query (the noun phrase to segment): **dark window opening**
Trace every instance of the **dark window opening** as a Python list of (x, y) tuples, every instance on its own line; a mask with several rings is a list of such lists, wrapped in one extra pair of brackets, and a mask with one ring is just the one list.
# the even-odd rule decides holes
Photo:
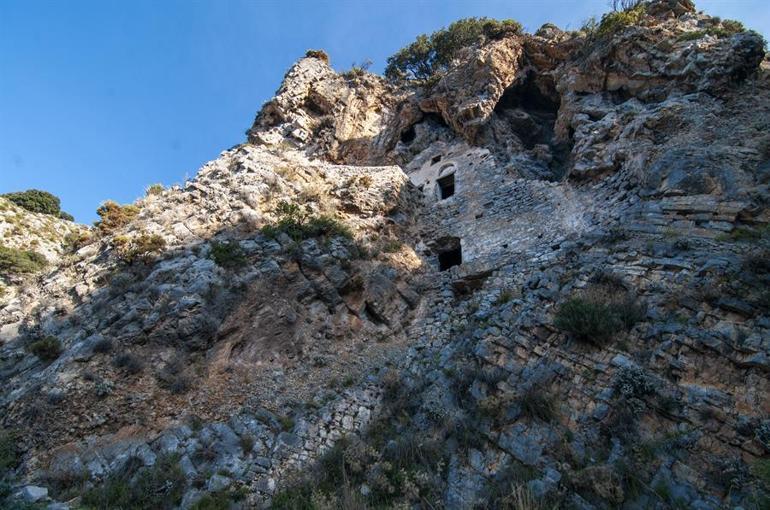
[(403, 143), (408, 144), (412, 142), (416, 137), (416, 133), (414, 125), (411, 125), (408, 129), (401, 133), (400, 139)]
[(461, 247), (457, 245), (457, 248), (449, 250), (439, 252), (438, 256), (439, 262), (439, 267), (440, 271), (444, 271), (454, 266), (458, 266), (462, 264), (462, 258)]
[(445, 199), (455, 194), (455, 187), (454, 174), (450, 174), (446, 176), (439, 178), (437, 181), (440, 191), (440, 198)]
[(431, 164), (434, 165), (439, 162), (441, 161), (442, 157), (441, 155), (437, 155), (431, 159)]

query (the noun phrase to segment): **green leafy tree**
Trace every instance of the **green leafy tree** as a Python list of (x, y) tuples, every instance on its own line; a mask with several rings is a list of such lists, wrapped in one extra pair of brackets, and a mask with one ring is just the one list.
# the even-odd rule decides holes
[(54, 195), (45, 191), (35, 189), (32, 189), (21, 192), (15, 192), (1, 195), (20, 207), (32, 212), (52, 215), (69, 221), (73, 221), (73, 217), (60, 209), (60, 199)]
[(487, 40), (499, 39), (507, 35), (521, 33), (522, 29), (521, 25), (513, 20), (496, 20), (483, 17), (479, 18), (467, 18), (456, 21), (444, 29), (439, 30), (429, 35), (419, 35), (414, 42), (399, 51), (388, 59), (385, 74), (388, 78), (395, 79), (418, 80), (429, 80), (437, 73), (446, 71), (462, 49)]

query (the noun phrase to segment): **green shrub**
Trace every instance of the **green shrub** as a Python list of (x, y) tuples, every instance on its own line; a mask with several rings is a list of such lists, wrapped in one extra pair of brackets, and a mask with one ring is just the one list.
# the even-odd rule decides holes
[(115, 237), (112, 241), (112, 249), (116, 256), (122, 261), (128, 264), (132, 264), (136, 262), (147, 263), (165, 250), (166, 244), (164, 238), (156, 234), (150, 234), (142, 233), (133, 237), (121, 236)]
[(604, 303), (593, 302), (582, 298), (577, 297), (569, 300), (558, 309), (555, 321), (555, 325), (560, 329), (570, 332), (580, 340), (598, 344), (603, 344), (610, 340), (613, 334), (619, 332), (622, 328), (619, 320)]
[(146, 196), (154, 196), (162, 194), (162, 193), (165, 189), (163, 185), (159, 183), (156, 183), (149, 186), (145, 189), (145, 192)]
[(507, 303), (514, 298), (514, 294), (508, 289), (503, 289), (496, 299), (494, 303), (495, 306), (499, 306)]
[(139, 207), (132, 205), (128, 205), (122, 206), (112, 201), (106, 201), (96, 211), (100, 218), (95, 224), (100, 233), (107, 235), (128, 224), (132, 219), (138, 215), (139, 211)]
[(386, 253), (396, 253), (402, 250), (403, 245), (402, 241), (390, 239), (385, 242), (381, 250)]
[(770, 226), (767, 225), (761, 228), (737, 227), (727, 234), (721, 234), (715, 238), (720, 241), (749, 242), (757, 242), (767, 237), (770, 237)]
[(245, 254), (237, 241), (231, 241), (223, 242), (213, 241), (211, 244), (210, 255), (211, 259), (218, 265), (225, 268), (235, 268), (243, 266), (247, 261)]
[(247, 454), (253, 451), (255, 444), (254, 438), (250, 435), (242, 435), (239, 442), (242, 450), (246, 454)]
[(17, 448), (17, 441), (18, 439), (15, 433), (7, 430), (0, 430), (0, 480), (3, 474), (8, 470), (16, 467), (19, 462), (19, 452)]
[(175, 508), (181, 501), (186, 482), (184, 474), (179, 466), (177, 456), (167, 456), (158, 458), (153, 466), (136, 469), (127, 468), (125, 472), (117, 473), (108, 478), (101, 485), (87, 491), (83, 494), (82, 503), (86, 509), (105, 510), (117, 509), (126, 510), (135, 510), (152, 509), (163, 510)]
[(156, 375), (159, 385), (174, 394), (182, 394), (186, 392), (190, 389), (192, 381), (185, 371), (186, 364), (182, 358), (177, 358), (165, 364), (163, 368)]
[(640, 398), (655, 393), (655, 387), (653, 382), (641, 368), (631, 367), (621, 367), (617, 372), (614, 379), (613, 387), (621, 395), (626, 398)]
[(1, 195), (18, 206), (23, 208), (31, 212), (47, 214), (59, 217), (61, 212), (60, 207), (60, 199), (49, 192), (33, 189), (21, 192), (15, 192)]
[(281, 490), (275, 494), (272, 500), (271, 508), (275, 510), (315, 510), (316, 507), (313, 501), (313, 492), (314, 490), (313, 483), (309, 481), (303, 481), (303, 482), (291, 485)]
[(436, 31), (429, 36), (424, 34), (417, 37), (415, 41), (388, 58), (385, 74), (389, 79), (429, 80), (438, 72), (446, 71), (453, 60), (461, 49), (468, 47), (485, 39), (498, 39), (510, 34), (520, 34), (522, 30), (521, 24), (513, 20), (496, 20), (482, 17), (480, 18), (467, 18), (456, 21), (446, 28)]
[(603, 345), (611, 341), (614, 335), (624, 330), (628, 330), (645, 318), (646, 308), (642, 305), (629, 293), (614, 292), (600, 285), (593, 289), (572, 298), (558, 308), (555, 319), (555, 324), (558, 328), (571, 333), (579, 340), (599, 345)]
[(596, 32), (597, 36), (602, 38), (611, 36), (616, 33), (629, 26), (639, 25), (646, 15), (646, 3), (640, 3), (629, 9), (610, 12), (603, 15)]
[(122, 353), (114, 357), (112, 361), (112, 365), (117, 368), (123, 368), (130, 374), (136, 374), (142, 371), (143, 367), (143, 364), (140, 358), (130, 353)]
[(337, 220), (328, 216), (313, 216), (307, 207), (303, 208), (296, 204), (280, 201), (275, 212), (279, 218), (275, 224), (263, 226), (262, 233), (268, 237), (275, 238), (284, 233), (296, 242), (315, 237), (341, 237), (352, 239), (353, 233), (348, 227)]
[(361, 77), (367, 73), (373, 62), (370, 60), (366, 60), (359, 63), (353, 63), (351, 67), (352, 68), (342, 74), (345, 78), (350, 79)]
[(26, 346), (27, 351), (36, 356), (43, 361), (48, 362), (54, 361), (56, 359), (61, 355), (63, 349), (60, 341), (55, 337), (51, 336), (47, 336), (34, 341), (30, 343)]
[(556, 407), (552, 396), (534, 387), (521, 395), (518, 400), (522, 413), (526, 416), (546, 422), (552, 422), (556, 417)]
[(63, 211), (60, 211), (59, 215), (58, 216), (60, 219), (72, 222), (74, 222), (74, 217), (70, 214)]
[(282, 430), (287, 432), (293, 430), (295, 423), (294, 419), (291, 416), (285, 415), (278, 416), (278, 420), (281, 426)]
[(722, 21), (721, 27), (726, 34), (732, 35), (746, 31), (745, 27), (740, 21), (727, 19)]
[(0, 274), (7, 275), (14, 275), (37, 272), (43, 269), (47, 264), (47, 260), (42, 254), (32, 251), (21, 250), (0, 245)]
[(696, 40), (709, 35), (721, 38), (726, 38), (746, 31), (746, 29), (741, 22), (733, 20), (723, 20), (719, 26), (712, 26), (705, 29), (686, 32), (680, 35), (677, 40), (682, 41), (687, 41)]
[(66, 235), (64, 240), (63, 247), (67, 248), (72, 251), (76, 251), (85, 246), (89, 244), (92, 240), (92, 235), (90, 231), (80, 231), (78, 232), (71, 232)]
[(208, 493), (204, 495), (194, 504), (189, 508), (192, 510), (229, 510), (232, 504), (244, 498), (245, 496), (241, 491), (220, 491), (213, 493)]
[(323, 50), (315, 50), (311, 49), (306, 52), (305, 57), (314, 58), (321, 60), (327, 64), (329, 64), (330, 59), (327, 53)]

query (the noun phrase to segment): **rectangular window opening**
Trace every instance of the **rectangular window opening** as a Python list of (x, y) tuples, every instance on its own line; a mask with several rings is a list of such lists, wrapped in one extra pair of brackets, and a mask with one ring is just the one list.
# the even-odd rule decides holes
[(440, 198), (445, 199), (454, 195), (455, 191), (455, 184), (454, 173), (445, 176), (440, 178), (437, 181), (440, 191)]
[(439, 252), (438, 256), (439, 262), (439, 267), (440, 271), (444, 271), (452, 267), (462, 265), (462, 256), (461, 247), (459, 246), (455, 249), (448, 250)]

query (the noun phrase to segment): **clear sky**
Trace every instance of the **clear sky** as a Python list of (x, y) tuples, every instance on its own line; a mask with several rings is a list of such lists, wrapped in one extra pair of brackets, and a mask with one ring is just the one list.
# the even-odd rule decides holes
[[(373, 71), (382, 72), (386, 57), (412, 40), (417, 34), (431, 32), (461, 17), (482, 16), (517, 19), (531, 32), (547, 21), (574, 30), (584, 20), (607, 10), (607, 0), (144, 0), (0, 0), (0, 193), (31, 188), (45, 189), (61, 197), (63, 208), (83, 223), (95, 220), (95, 210), (104, 199), (131, 202), (151, 183), (178, 184), (223, 150), (242, 142), (260, 105), (272, 96), (287, 68), (309, 48), (326, 48), (336, 69), (343, 70), (370, 58)], [(696, 0), (699, 8), (720, 17), (738, 19), (770, 39), (770, 8), (765, 0)]]

